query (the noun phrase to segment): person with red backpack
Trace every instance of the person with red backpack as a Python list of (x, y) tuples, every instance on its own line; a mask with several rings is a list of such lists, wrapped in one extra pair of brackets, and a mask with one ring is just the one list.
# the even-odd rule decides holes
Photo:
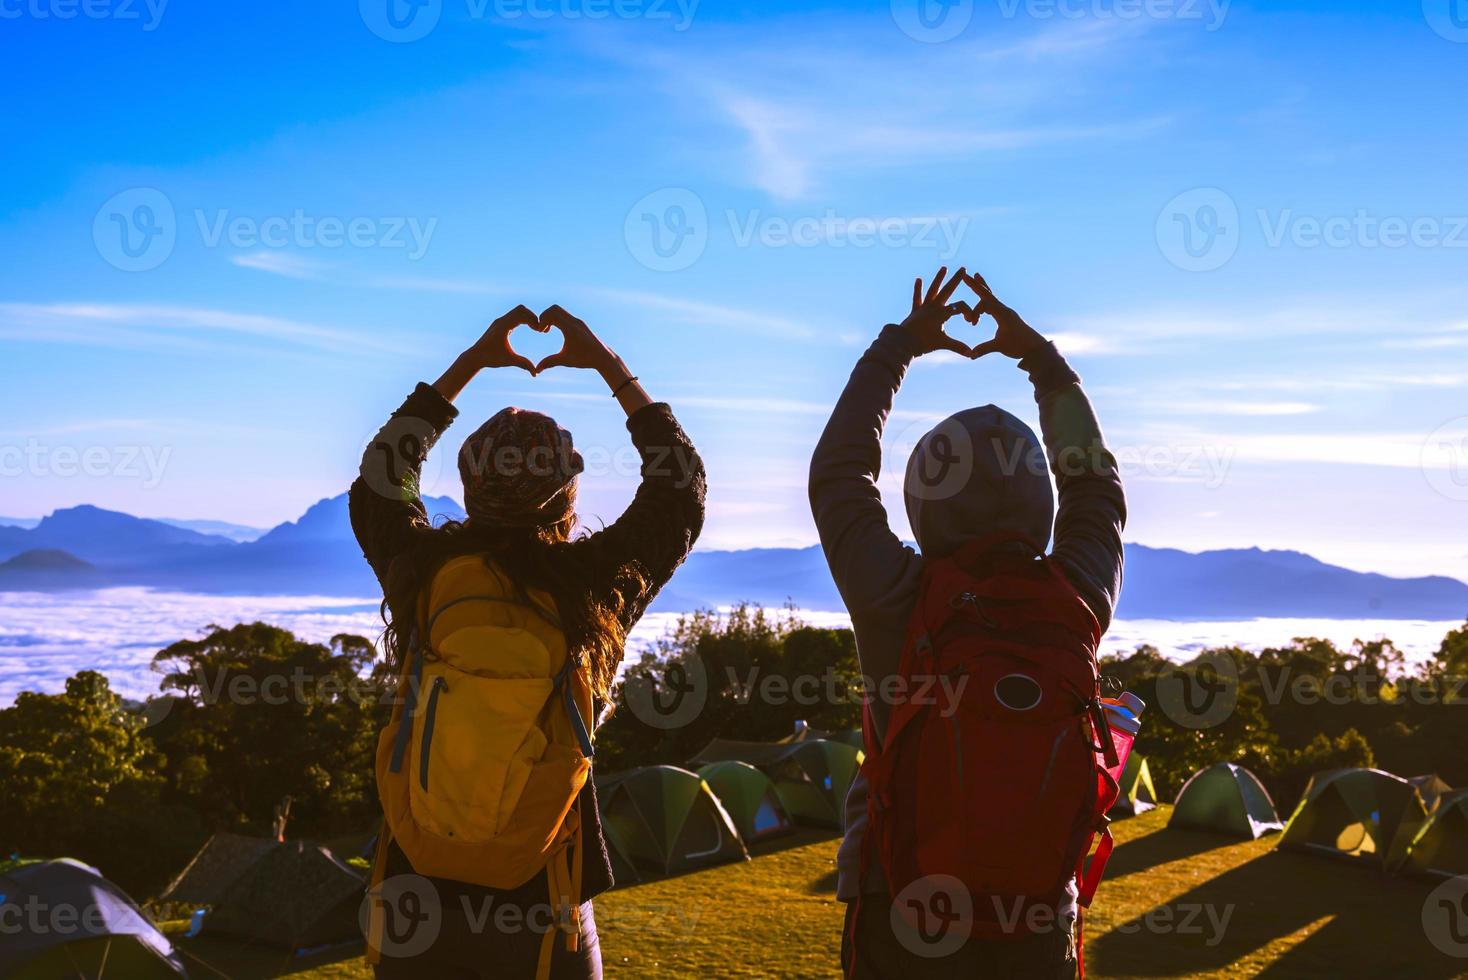
[[(865, 763), (847, 798), (845, 835), (838, 857), (838, 898), (848, 904), (841, 962), (851, 978), (1001, 977), (1058, 978), (1081, 973), (1079, 916), (1092, 895), (1110, 849), (1105, 814), (1116, 794), (1118, 763), (1097, 676), (1096, 649), (1111, 617), (1121, 584), (1126, 507), (1119, 471), (1077, 377), (1056, 348), (995, 297), (983, 277), (943, 268), (925, 291), (918, 279), (907, 319), (885, 327), (856, 365), (812, 456), (809, 487), (812, 510), (829, 567), (851, 617), (868, 694), (864, 717)], [(960, 411), (926, 433), (913, 450), (904, 481), (905, 508), (920, 552), (905, 545), (889, 527), (878, 487), (883, 429), (911, 361), (940, 349), (976, 359), (993, 352), (1015, 359), (1034, 385), (1044, 445), (1022, 421), (992, 404)], [(994, 338), (971, 348), (944, 332), (954, 316), (976, 323), (986, 313), (998, 324)], [(977, 304), (952, 299), (963, 283), (977, 294)]]

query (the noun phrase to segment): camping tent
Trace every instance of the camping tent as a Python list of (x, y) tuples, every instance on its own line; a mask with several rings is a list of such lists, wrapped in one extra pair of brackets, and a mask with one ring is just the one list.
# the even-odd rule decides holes
[(224, 891), (277, 845), (276, 840), (244, 836), (220, 831), (210, 838), (160, 895), (160, 900), (198, 905), (216, 905)]
[(790, 833), (795, 827), (780, 801), (772, 782), (762, 771), (746, 763), (734, 761), (724, 761), (704, 765), (698, 772), (727, 811), (746, 845)]
[(1468, 874), (1468, 789), (1442, 796), (1428, 821), (1410, 845), (1404, 866), (1406, 870), (1452, 877)]
[(1138, 815), (1154, 808), (1157, 803), (1156, 793), (1149, 767), (1145, 758), (1140, 753), (1132, 752), (1129, 757), (1120, 781), (1120, 791), (1116, 802), (1109, 812), (1109, 817), (1116, 818)]
[(729, 816), (701, 778), (693, 772), (670, 766), (655, 766), (636, 769), (606, 778), (597, 786), (603, 827), (611, 847), (640, 871), (645, 869), (661, 874), (672, 874), (728, 861), (747, 858), (747, 852)]
[(1271, 797), (1254, 774), (1245, 768), (1231, 763), (1218, 763), (1194, 774), (1183, 786), (1175, 802), (1168, 826), (1222, 832), (1230, 835), (1254, 839), (1282, 828)]
[(761, 769), (771, 780), (786, 812), (798, 823), (837, 829), (844, 827), (845, 796), (863, 761), (862, 752), (844, 743), (821, 739), (780, 743), (762, 743), (714, 739), (690, 761), (697, 765), (723, 761), (741, 761)]
[[(361, 938), (358, 917), (366, 886), (363, 876), (340, 861), (324, 848), (299, 841), (280, 843), (266, 841), (269, 847), (253, 849), (220, 842), (213, 838), (164, 894), (169, 899), (186, 902), (202, 898), (212, 907), (204, 919), (202, 933), (297, 949), (317, 947)], [(242, 868), (244, 852), (256, 851), (254, 860)]]
[(1441, 798), (1453, 792), (1452, 787), (1435, 774), (1427, 774), (1408, 778), (1408, 782), (1417, 790), (1429, 812), (1435, 810)]
[(1279, 846), (1345, 857), (1363, 858), (1393, 871), (1405, 860), (1410, 843), (1427, 821), (1427, 808), (1417, 790), (1405, 779), (1375, 769), (1338, 769), (1313, 775), (1279, 842)]
[(0, 875), (0, 920), (10, 925), (0, 946), (0, 975), (15, 980), (50, 980), (57, 977), (77, 978), (124, 977), (142, 980), (174, 980), (188, 975), (172, 946), (121, 889), (87, 865), (64, 859), (22, 865)]
[(844, 743), (859, 750), (864, 748), (862, 728), (826, 731), (812, 728), (802, 722), (797, 722), (796, 729), (793, 734), (780, 740), (782, 744), (820, 739)]

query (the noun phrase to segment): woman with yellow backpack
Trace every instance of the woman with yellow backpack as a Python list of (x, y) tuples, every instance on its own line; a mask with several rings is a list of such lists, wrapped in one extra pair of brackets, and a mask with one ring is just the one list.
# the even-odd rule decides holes
[[(498, 319), (432, 386), (420, 383), (368, 447), (349, 497), (353, 530), (384, 591), (385, 646), (399, 679), (391, 720), (380, 736), (375, 774), (385, 817), (364, 918), (377, 977), (589, 978), (602, 975), (591, 900), (613, 883), (590, 776), (594, 719), (618, 668), (627, 634), (688, 553), (703, 524), (705, 485), (703, 463), (666, 404), (653, 403), (627, 367), (584, 323), (556, 305), (538, 314), (521, 305)], [(506, 367), (537, 373), (556, 366), (596, 370), (626, 414), (629, 432), (642, 460), (642, 483), (624, 515), (600, 532), (577, 535), (576, 489), (583, 462), (568, 433), (545, 415), (510, 407), (496, 414), (466, 440), (458, 457), (468, 519), (434, 528), (419, 495), (422, 460), (457, 414), (451, 403), (481, 369)], [(508, 336), (518, 326), (564, 334), (564, 349), (534, 364), (511, 348)]]

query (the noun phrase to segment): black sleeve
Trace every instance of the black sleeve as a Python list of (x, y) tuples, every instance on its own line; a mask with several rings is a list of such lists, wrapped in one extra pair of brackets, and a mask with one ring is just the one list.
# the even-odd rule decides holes
[(414, 547), (417, 541), (434, 531), (420, 495), (421, 466), (435, 443), (459, 413), (437, 390), (421, 382), (383, 427), (364, 452), (358, 476), (349, 490), (349, 509), (352, 528), (365, 557), (381, 583), (393, 559)]
[[(667, 404), (655, 403), (636, 411), (626, 422), (634, 445), (641, 457), (641, 483), (629, 507), (617, 520), (603, 530), (578, 541), (571, 548), (577, 560), (586, 562), (593, 580), (623, 607), (624, 626), (630, 630), (690, 552), (702, 528), (705, 510), (706, 478), (703, 462)], [(635, 567), (647, 584), (633, 594), (628, 594), (628, 585), (616, 571), (628, 565)]]

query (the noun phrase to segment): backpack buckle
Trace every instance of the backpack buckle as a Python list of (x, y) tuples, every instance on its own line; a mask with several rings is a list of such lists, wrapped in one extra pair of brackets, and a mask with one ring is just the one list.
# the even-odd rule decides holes
[(985, 612), (980, 598), (974, 593), (965, 591), (954, 596), (949, 602), (949, 607), (955, 611), (960, 611), (966, 606), (971, 607), (975, 614), (984, 625), (993, 628), (998, 628), (999, 624)]

